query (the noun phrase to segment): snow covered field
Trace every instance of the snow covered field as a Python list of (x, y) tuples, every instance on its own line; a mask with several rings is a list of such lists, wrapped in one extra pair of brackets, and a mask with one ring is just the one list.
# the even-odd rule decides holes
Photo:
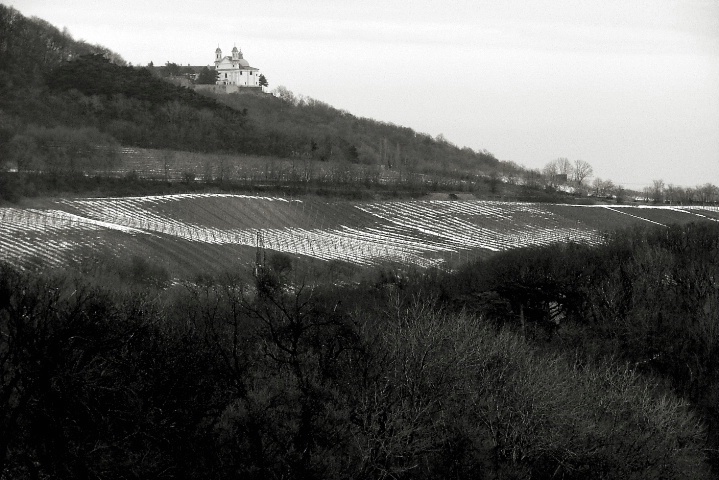
[[(401, 262), (425, 267), (442, 264), (453, 258), (469, 257), (471, 252), (504, 250), (518, 247), (568, 241), (595, 244), (602, 241), (602, 230), (620, 217), (638, 223), (665, 224), (669, 221), (719, 220), (715, 207), (579, 206), (469, 200), (438, 200), (355, 203), (225, 194), (186, 194), (181, 195), (110, 198), (64, 199), (54, 201), (54, 208), (38, 209), (0, 208), (0, 259), (21, 266), (30, 258), (50, 266), (59, 266), (101, 247), (123, 255), (136, 254), (132, 237), (152, 237), (152, 246), (157, 250), (178, 248), (178, 241), (184, 243), (182, 256), (191, 248), (201, 249), (206, 246), (226, 247), (230, 258), (234, 247), (257, 247), (258, 241), (268, 250), (326, 260), (337, 260), (362, 265)], [(246, 248), (237, 251), (238, 260), (252, 261)]]

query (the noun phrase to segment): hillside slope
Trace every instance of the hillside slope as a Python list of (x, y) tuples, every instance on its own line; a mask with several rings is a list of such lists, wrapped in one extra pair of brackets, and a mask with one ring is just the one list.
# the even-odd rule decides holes
[(603, 232), (633, 225), (650, 225), (712, 220), (719, 221), (719, 211), (714, 207), (681, 207), (590, 206), (541, 204), (471, 200), (443, 200), (376, 202), (356, 202), (219, 194), (187, 194), (182, 195), (118, 198), (66, 199), (48, 201), (37, 208), (0, 208), (0, 233), (1, 259), (18, 266), (61, 266), (101, 258), (146, 258), (165, 267), (175, 278), (186, 278), (201, 272), (218, 272), (231, 267), (240, 267), (249, 271), (256, 260), (257, 245), (263, 246), (269, 252), (283, 252), (299, 259), (340, 262), (358, 265), (403, 264), (448, 267), (475, 257), (513, 248), (567, 241), (600, 243)]
[(194, 152), (248, 154), (283, 158), (297, 156), (331, 163), (380, 165), (389, 169), (435, 172), (447, 175), (472, 175), (492, 169), (499, 162), (488, 152), (475, 152), (406, 128), (353, 116), (319, 101), (305, 98), (300, 101), (276, 98), (271, 95), (204, 95), (161, 79), (148, 68), (127, 66), (118, 55), (104, 48), (73, 40), (68, 31), (61, 31), (40, 19), (28, 19), (13, 8), (0, 5), (0, 86), (5, 94), (0, 99), (0, 153), (4, 161), (0, 169), (43, 170), (53, 169), (65, 173), (74, 173), (97, 167), (104, 168), (114, 160), (105, 154), (110, 150), (122, 155), (117, 146), (178, 150)]

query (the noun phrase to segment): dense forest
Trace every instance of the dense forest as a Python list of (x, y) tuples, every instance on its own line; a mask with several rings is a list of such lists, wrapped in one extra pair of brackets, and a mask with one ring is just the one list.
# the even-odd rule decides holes
[[(499, 163), (490, 153), (461, 149), (444, 140), (416, 133), (410, 129), (359, 118), (315, 100), (295, 101), (293, 96), (278, 98), (269, 94), (247, 95), (204, 95), (165, 80), (152, 68), (129, 66), (116, 54), (101, 47), (73, 40), (68, 31), (59, 30), (41, 19), (24, 17), (16, 9), (0, 5), (0, 86), (4, 93), (0, 100), (0, 151), (6, 163), (21, 170), (37, 169), (43, 166), (82, 170), (92, 165), (96, 153), (111, 152), (116, 145), (198, 152), (247, 154), (278, 157), (302, 155), (324, 161), (381, 164), (389, 168), (409, 167), (448, 172), (469, 170), (474, 174), (492, 169)], [(111, 155), (106, 155), (97, 160), (100, 171)], [(94, 149), (83, 148), (94, 144)]]
[(307, 282), (289, 258), (275, 253), (257, 266), (251, 286), (233, 272), (172, 287), (151, 278), (163, 275), (135, 261), (123, 289), (104, 287), (102, 279), (87, 271), (81, 276), (21, 272), (5, 266), (0, 274), (0, 431), (0, 478), (489, 478), (597, 478), (716, 478), (719, 375), (719, 287), (719, 225), (704, 223), (679, 227), (627, 230), (610, 236), (599, 248), (571, 244), (505, 252), (468, 265), (457, 272), (384, 270), (368, 276), (358, 284), (339, 286)]

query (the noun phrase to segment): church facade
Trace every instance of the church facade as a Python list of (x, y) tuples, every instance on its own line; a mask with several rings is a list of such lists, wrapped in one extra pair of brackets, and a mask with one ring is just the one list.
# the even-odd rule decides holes
[(259, 69), (250, 66), (247, 60), (244, 59), (241, 51), (235, 46), (232, 50), (232, 56), (222, 56), (222, 50), (218, 47), (215, 52), (215, 69), (218, 73), (217, 81), (217, 85), (233, 86), (240, 87), (254, 87), (259, 88)]

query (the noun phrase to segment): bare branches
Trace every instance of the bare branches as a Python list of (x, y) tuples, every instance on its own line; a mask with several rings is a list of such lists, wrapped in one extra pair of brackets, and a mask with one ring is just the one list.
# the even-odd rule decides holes
[(576, 160), (574, 164), (574, 169), (573, 176), (574, 174), (574, 179), (577, 185), (582, 185), (583, 181), (587, 178), (592, 176), (593, 172), (593, 168), (589, 163), (582, 160)]

